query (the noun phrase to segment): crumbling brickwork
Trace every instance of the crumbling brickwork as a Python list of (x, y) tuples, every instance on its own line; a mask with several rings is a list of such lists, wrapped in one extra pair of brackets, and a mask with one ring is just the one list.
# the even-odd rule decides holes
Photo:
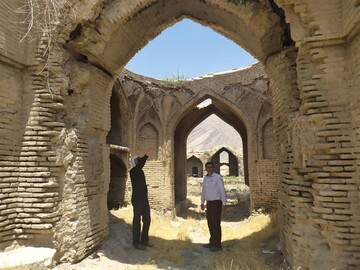
[[(159, 0), (61, 1), (57, 2), (61, 18), (51, 23), (56, 29), (49, 37), (47, 30), (33, 33), (36, 39), (31, 43), (17, 43), (26, 32), (26, 27), (14, 32), (15, 25), (8, 22), (24, 19), (16, 11), (22, 1), (7, 0), (0, 2), (0, 20), (0, 38), (1, 136), (0, 151), (1, 195), (0, 248), (10, 248), (17, 244), (54, 247), (57, 251), (55, 261), (77, 261), (105, 240), (107, 233), (107, 196), (110, 178), (109, 144), (119, 145), (133, 151), (143, 151), (143, 146), (137, 144), (137, 134), (143, 128), (152, 134), (150, 139), (159, 142), (147, 169), (156, 173), (150, 173), (151, 199), (155, 206), (162, 200), (166, 209), (175, 207), (175, 199), (182, 202), (187, 196), (182, 181), (186, 173), (185, 137), (188, 131), (211, 113), (218, 113), (241, 134), (245, 145), (244, 156), (245, 175), (252, 194), (261, 193), (263, 197), (252, 196), (252, 202), (272, 197), (262, 184), (270, 184), (276, 190), (276, 162), (280, 173), (279, 199), (282, 248), (289, 265), (306, 269), (356, 269), (360, 267), (359, 230), (359, 122), (359, 24), (358, 0), (269, 0), (247, 1), (247, 5), (236, 5), (225, 0)], [(254, 55), (264, 65), (270, 88), (258, 86), (247, 72), (217, 76), (188, 83), (183, 88), (169, 86), (164, 88), (153, 81), (133, 78), (119, 82), (119, 77), (126, 63), (148, 42), (184, 16), (213, 28)], [(277, 160), (269, 157), (269, 148), (263, 148), (263, 127), (271, 117), (275, 134)], [(198, 103), (209, 97), (213, 100), (212, 106), (203, 110), (194, 110)], [(110, 118), (110, 105), (119, 104), (120, 120)], [(265, 98), (271, 101), (272, 116), (268, 117), (269, 105), (264, 105)], [(119, 86), (118, 99), (109, 98)], [(110, 131), (110, 125), (118, 127)], [(265, 181), (271, 175), (271, 181)]]
[[(343, 1), (328, 1), (326, 7), (320, 8), (321, 1), (292, 1), (293, 7), (288, 3), (284, 4), (284, 8), (290, 9), (288, 21), (298, 20), (301, 24), (298, 29), (294, 30), (294, 37), (299, 49), (297, 57), (297, 80), (301, 103), (298, 110), (299, 117), (295, 117), (288, 122), (287, 127), (290, 136), (289, 147), (285, 143), (280, 151), (283, 164), (287, 169), (283, 170), (281, 203), (284, 214), (284, 235), (285, 251), (292, 260), (292, 265), (303, 265), (305, 260), (309, 262), (308, 267), (312, 269), (338, 268), (343, 269), (355, 268), (359, 264), (357, 255), (349, 251), (349, 245), (353, 245), (352, 250), (356, 249), (353, 240), (358, 238), (356, 231), (351, 231), (351, 227), (356, 224), (357, 220), (350, 209), (359, 202), (355, 195), (358, 181), (355, 177), (354, 156), (354, 142), (352, 132), (351, 113), (349, 103), (349, 87), (345, 80), (348, 76), (345, 66), (345, 49), (343, 37), (350, 33), (342, 32), (343, 8), (347, 5), (342, 5)], [(275, 126), (284, 125), (274, 120)], [(338, 256), (344, 259), (338, 261)], [(339, 23), (333, 24), (334, 20)]]

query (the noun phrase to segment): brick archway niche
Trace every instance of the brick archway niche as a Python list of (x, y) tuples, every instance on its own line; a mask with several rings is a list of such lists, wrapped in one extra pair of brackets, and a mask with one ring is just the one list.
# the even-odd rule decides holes
[(204, 166), (202, 160), (197, 157), (193, 155), (187, 159), (187, 174), (188, 176), (203, 177), (203, 170)]
[[(3, 208), (0, 241), (2, 250), (20, 245), (48, 246), (56, 249), (55, 261), (78, 261), (104, 241), (108, 233), (106, 197), (110, 178), (110, 152), (106, 137), (110, 129), (110, 97), (115, 80), (131, 57), (164, 29), (185, 17), (211, 27), (255, 56), (264, 66), (269, 79), (272, 97), (273, 123), (277, 145), (281, 181), (279, 197), (282, 248), (289, 265), (306, 269), (358, 269), (360, 265), (359, 181), (360, 125), (359, 109), (360, 95), (356, 86), (360, 85), (360, 46), (358, 1), (268, 0), (247, 1), (249, 4), (236, 6), (224, 0), (116, 0), (102, 1), (68, 0), (59, 10), (68, 15), (55, 23), (58, 27), (51, 37), (51, 57), (46, 57), (48, 41), (45, 34), (36, 46), (16, 45), (10, 38), (4, 45), (1, 61), (2, 74), (9, 74), (1, 79), (4, 98), (0, 104), (6, 113), (2, 125), (3, 137), (1, 163), (3, 188), (1, 202)], [(171, 177), (172, 160), (162, 160), (166, 153), (174, 154), (172, 143), (175, 127), (169, 124), (169, 130), (158, 130), (160, 154), (157, 158), (166, 165), (164, 181)], [(136, 149), (135, 130), (133, 123), (127, 123), (129, 138), (126, 148)], [(14, 10), (21, 5), (20, 0), (1, 3), (2, 10)], [(142, 107), (136, 107), (130, 114), (138, 115)], [(8, 24), (2, 24), (7, 33), (11, 32)]]

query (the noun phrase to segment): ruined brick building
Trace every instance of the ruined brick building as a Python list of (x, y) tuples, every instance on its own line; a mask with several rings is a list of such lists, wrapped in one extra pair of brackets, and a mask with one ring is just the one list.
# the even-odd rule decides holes
[[(245, 5), (223, 0), (100, 0), (34, 1), (41, 6), (26, 6), (23, 0), (5, 0), (0, 3), (0, 81), (1, 92), (0, 149), (0, 250), (7, 250), (20, 245), (44, 246), (56, 249), (54, 261), (78, 261), (104, 241), (108, 234), (108, 204), (117, 204), (125, 200), (129, 152), (142, 153), (147, 145), (155, 146), (146, 170), (153, 173), (149, 180), (150, 200), (155, 209), (174, 211), (186, 198), (186, 138), (190, 131), (213, 112), (235, 128), (243, 138), (245, 179), (250, 188), (251, 208), (270, 204), (279, 209), (282, 251), (290, 265), (310, 269), (360, 269), (359, 161), (360, 157), (360, 45), (360, 0), (248, 0)], [(174, 85), (143, 77), (124, 71), (124, 67), (134, 54), (165, 29), (184, 18), (188, 18), (211, 28), (235, 42), (258, 59), (260, 63), (246, 69), (206, 77)], [(196, 106), (206, 99), (212, 99), (211, 106), (200, 109)]]
[[(215, 167), (215, 172), (219, 173), (223, 176), (239, 176), (239, 174), (244, 175), (243, 162), (243, 152), (241, 147), (238, 147), (226, 145), (217, 145), (214, 149), (202, 151), (196, 153), (192, 152), (188, 152), (187, 157), (187, 176), (203, 177), (204, 173), (204, 167), (206, 162), (210, 161), (214, 163)], [(273, 167), (274, 171), (277, 171), (277, 176), (278, 174), (277, 166)], [(271, 144), (265, 144), (267, 145), (274, 146), (275, 144), (273, 140)], [(268, 138), (273, 138), (272, 133)], [(277, 183), (280, 181), (278, 179), (274, 181)], [(241, 137), (238, 141), (242, 142)], [(271, 115), (269, 111), (269, 116)], [(274, 159), (276, 156), (274, 154)], [(189, 137), (188, 140), (189, 143)]]
[[(244, 142), (244, 170), (245, 182), (252, 187), (251, 199), (252, 207), (255, 208), (276, 203), (279, 183), (278, 163), (274, 155), (269, 154), (274, 147), (273, 136), (267, 133), (270, 126), (272, 130), (271, 107), (271, 98), (266, 74), (259, 63), (250, 68), (191, 80), (175, 84), (160, 81), (125, 72), (119, 76), (113, 90), (111, 101), (111, 128), (107, 138), (107, 142), (115, 155), (125, 154), (123, 148), (116, 151), (117, 146), (130, 145), (133, 153), (143, 154), (149, 146), (154, 146), (157, 151), (149, 153), (151, 159), (147, 163), (146, 169), (149, 173), (147, 182), (152, 191), (150, 194), (154, 207), (160, 210), (170, 210), (176, 207), (180, 212), (186, 204), (187, 157), (186, 152), (186, 139), (191, 130), (211, 114), (216, 114), (229, 123), (238, 131)], [(119, 163), (111, 163), (112, 168), (124, 166), (128, 159), (117, 158)], [(205, 99), (211, 99), (211, 104), (203, 108), (196, 107)], [(116, 183), (120, 177), (111, 177), (110, 187)], [(267, 192), (260, 192), (265, 186), (269, 187)], [(269, 171), (276, 173), (269, 177)], [(267, 177), (266, 183), (260, 183)], [(262, 140), (267, 141), (263, 145)], [(213, 158), (217, 158), (216, 152)], [(263, 148), (266, 152), (264, 157)], [(126, 142), (133, 140), (130, 144)]]

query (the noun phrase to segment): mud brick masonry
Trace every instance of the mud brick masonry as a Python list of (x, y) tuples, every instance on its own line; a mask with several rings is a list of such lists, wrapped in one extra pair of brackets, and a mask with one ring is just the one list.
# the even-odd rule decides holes
[[(279, 213), (282, 250), (289, 265), (303, 269), (360, 269), (360, 194), (359, 190), (360, 130), (360, 0), (248, 0), (246, 4), (236, 4), (226, 0), (98, 0), (36, 1), (40, 6), (26, 6), (30, 1), (2, 0), (0, 7), (0, 251), (8, 250), (22, 245), (54, 248), (56, 262), (77, 262), (103, 243), (108, 234), (108, 207), (116, 207), (127, 202), (129, 158), (131, 153), (141, 154), (150, 144), (155, 148), (146, 167), (151, 205), (159, 211), (181, 209), (186, 198), (186, 138), (190, 131), (213, 112), (235, 128), (242, 137), (245, 179), (250, 188), (251, 209), (271, 205)], [(124, 66), (137, 52), (162, 31), (184, 18), (188, 18), (211, 28), (233, 41), (257, 58), (259, 63), (247, 68), (202, 77), (174, 84), (143, 77), (124, 70)], [(211, 105), (200, 109), (196, 106), (206, 99), (212, 99)], [(53, 10), (55, 6), (58, 13), (43, 17), (42, 10)], [(37, 15), (32, 21), (26, 16), (31, 10)]]

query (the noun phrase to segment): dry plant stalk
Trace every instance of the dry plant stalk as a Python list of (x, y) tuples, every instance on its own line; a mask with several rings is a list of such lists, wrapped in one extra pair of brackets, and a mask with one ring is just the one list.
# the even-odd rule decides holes
[(61, 2), (57, 0), (24, 0), (24, 5), (20, 7), (17, 11), (23, 19), (22, 24), (26, 26), (25, 33), (20, 41), (20, 42), (37, 40), (40, 36), (41, 40), (47, 40), (47, 45), (43, 51), (43, 55), (51, 53), (49, 52), (53, 38), (57, 26), (61, 20), (62, 15), (60, 9)]
[(46, 82), (46, 87), (52, 95), (50, 80), (51, 67), (54, 65), (51, 60), (52, 56), (52, 48), (54, 47), (57, 33), (57, 29), (61, 21), (64, 21), (66, 13), (64, 7), (69, 7), (71, 10), (69, 2), (66, 0), (23, 0), (23, 5), (19, 8), (16, 11), (22, 19), (19, 24), (24, 26), (22, 38), (21, 37), (20, 42), (38, 42), (37, 47), (36, 59), (43, 65), (39, 72), (44, 78)]

